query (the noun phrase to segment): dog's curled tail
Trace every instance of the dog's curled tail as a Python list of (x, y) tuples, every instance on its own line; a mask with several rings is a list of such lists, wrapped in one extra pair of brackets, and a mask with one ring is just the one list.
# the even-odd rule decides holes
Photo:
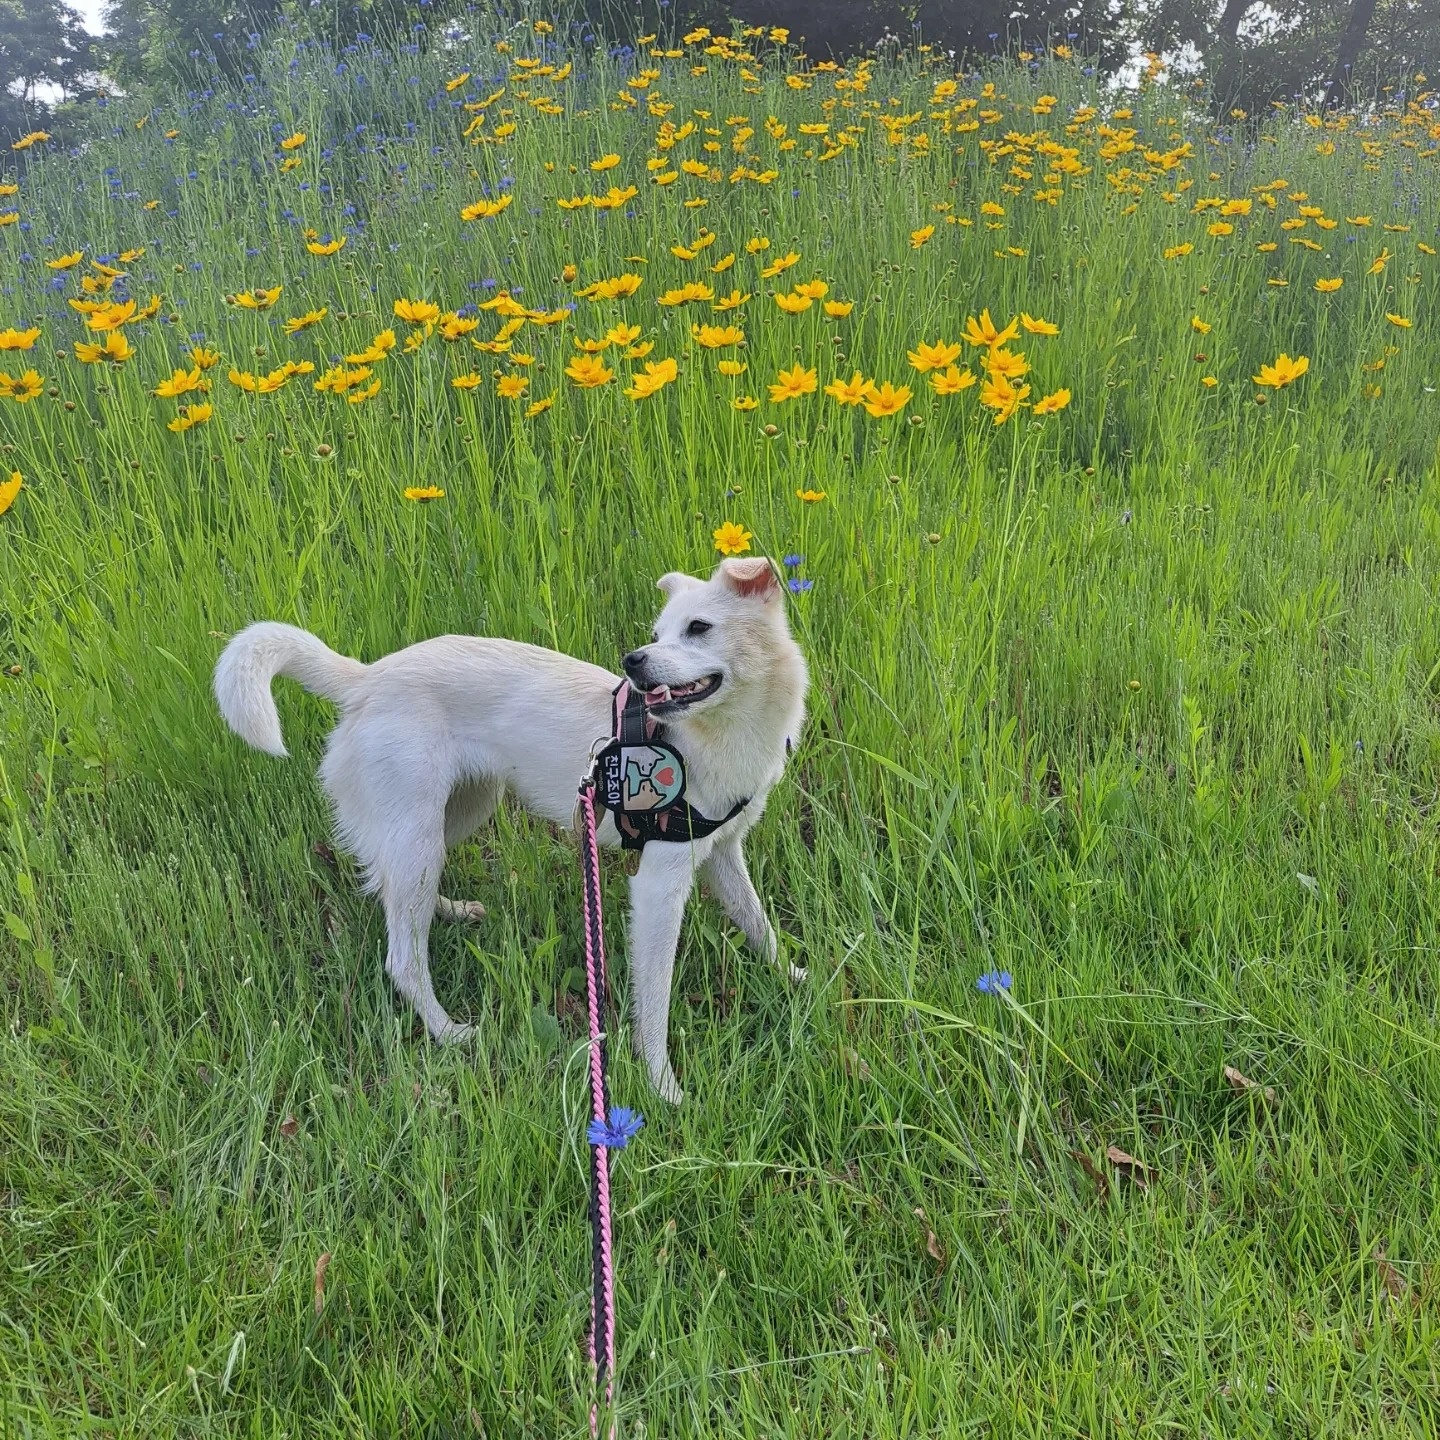
[(279, 622), (256, 622), (232, 637), (217, 662), (213, 689), (222, 716), (233, 731), (253, 747), (279, 757), (287, 756), (277, 711), (271, 692), (271, 680), (279, 674), (297, 681), (309, 691), (344, 705), (368, 667), (360, 662), (337, 654), (310, 632)]

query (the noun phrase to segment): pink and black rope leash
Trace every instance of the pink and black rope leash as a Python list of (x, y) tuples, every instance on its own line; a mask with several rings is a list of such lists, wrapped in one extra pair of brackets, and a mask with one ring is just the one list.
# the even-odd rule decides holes
[(582, 830), (581, 861), (583, 900), (582, 904), (590, 1047), (591, 1118), (586, 1132), (591, 1148), (590, 1216), (592, 1233), (592, 1279), (590, 1352), (596, 1396), (591, 1409), (591, 1433), (598, 1435), (601, 1387), (607, 1409), (613, 1400), (616, 1332), (614, 1266), (609, 1164), (609, 1150), (625, 1147), (644, 1121), (622, 1106), (611, 1110), (608, 1099), (606, 1040), (603, 1023), (608, 986), (604, 948), (594, 774), (582, 781), (579, 791)]

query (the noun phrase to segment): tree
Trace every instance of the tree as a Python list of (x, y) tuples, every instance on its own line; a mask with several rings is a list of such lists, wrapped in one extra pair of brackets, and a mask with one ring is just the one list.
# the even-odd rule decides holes
[(0, 135), (8, 139), (35, 128), (42, 128), (52, 115), (51, 92), (57, 92), (63, 98), (80, 90), (85, 73), (93, 68), (90, 39), (77, 12), (56, 0), (0, 0)]
[(1351, 92), (1356, 61), (1361, 51), (1376, 8), (1376, 0), (1353, 0), (1348, 21), (1339, 43), (1335, 63), (1323, 102), (1326, 108), (1348, 97)]

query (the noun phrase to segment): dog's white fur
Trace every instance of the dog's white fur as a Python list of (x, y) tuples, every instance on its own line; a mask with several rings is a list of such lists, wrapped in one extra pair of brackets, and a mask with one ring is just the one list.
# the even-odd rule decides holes
[[(614, 674), (554, 651), (500, 639), (447, 636), (417, 643), (368, 665), (333, 652), (311, 633), (281, 623), (259, 622), (236, 634), (218, 660), (213, 687), (224, 720), (248, 744), (276, 756), (287, 755), (270, 686), (273, 676), (285, 675), (341, 707), (320, 771), (342, 842), (362, 863), (367, 889), (380, 895), (388, 925), (387, 972), (439, 1042), (464, 1039), (472, 1028), (453, 1021), (434, 995), (428, 964), (428, 934), (432, 918), (474, 919), (484, 908), (438, 895), (444, 853), (491, 817), (504, 790), (531, 811), (567, 829), (574, 826), (578, 784), (611, 731)], [(719, 689), (690, 705), (659, 712), (686, 765), (686, 797), (702, 814), (718, 819), (744, 798), (746, 808), (714, 834), (691, 843), (650, 842), (631, 882), (630, 944), (635, 1044), (660, 1095), (675, 1103), (683, 1097), (668, 1058), (668, 1006), (683, 911), (697, 871), (752, 947), (774, 962), (778, 943), (747, 871), (741, 840), (760, 815), (803, 723), (808, 670), (788, 628), (777, 571), (769, 559), (724, 560), (708, 581), (672, 572), (657, 583), (667, 597), (650, 644), (625, 658), (632, 684), (649, 691), (719, 674)], [(602, 845), (619, 843), (613, 819), (607, 812), (598, 833)]]

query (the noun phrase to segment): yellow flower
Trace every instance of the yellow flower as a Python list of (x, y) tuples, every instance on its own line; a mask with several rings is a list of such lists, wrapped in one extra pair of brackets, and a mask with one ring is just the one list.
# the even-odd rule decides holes
[(207, 402), (181, 407), (178, 416), (167, 424), (167, 429), (177, 433), (182, 433), (196, 425), (208, 422), (213, 414), (213, 405)]
[(827, 316), (834, 318), (846, 318), (854, 308), (855, 301), (840, 301), (828, 300), (823, 303), (823, 308)]
[(1166, 248), (1163, 252), (1163, 259), (1169, 260), (1187, 255), (1193, 251), (1194, 247), (1193, 243), (1186, 242), (1175, 246)]
[(1386, 319), (1393, 325), (1400, 328), (1407, 329), (1412, 327), (1412, 321), (1408, 318), (1398, 314), (1386, 312)]
[(800, 257), (798, 252), (791, 251), (762, 269), (761, 276), (766, 279), (774, 278), (797, 263)]
[(1229, 222), (1218, 221), (1209, 225), (1207, 233), (1214, 237), (1224, 237), (1234, 234), (1235, 226)]
[(746, 362), (730, 359), (718, 361), (717, 369), (721, 375), (732, 378), (739, 376), (748, 368)]
[(859, 405), (874, 389), (873, 382), (864, 378), (863, 374), (857, 369), (849, 381), (838, 379), (824, 387), (824, 393), (830, 396), (843, 405)]
[(1346, 222), (1353, 225), (1361, 227), (1369, 227), (1372, 223), (1372, 217), (1368, 216), (1357, 216), (1355, 217), (1346, 217)]
[(933, 237), (936, 228), (934, 224), (929, 224), (911, 232), (910, 241), (911, 248), (918, 250)]
[(525, 414), (527, 418), (534, 418), (550, 408), (554, 402), (553, 395), (532, 402), (527, 408)]
[(1417, 242), (1417, 248), (1423, 253), (1430, 256), (1435, 256), (1437, 253), (1436, 249), (1422, 242)]
[(298, 333), (309, 327), (322, 321), (328, 313), (328, 306), (310, 311), (303, 315), (286, 320), (283, 327), (286, 334), (291, 335)]
[(606, 332), (605, 341), (618, 347), (624, 347), (631, 344), (638, 339), (641, 333), (641, 326), (634, 324), (619, 323)]
[(382, 383), (380, 379), (376, 377), (367, 388), (347, 394), (345, 398), (348, 404), (357, 405), (365, 402), (373, 398), (379, 393)]
[(135, 352), (124, 332), (112, 331), (99, 343), (76, 342), (73, 347), (74, 357), (81, 363), (91, 363), (104, 362), (118, 365), (130, 359)]
[(606, 367), (603, 361), (592, 355), (581, 355), (574, 358), (565, 368), (564, 373), (580, 388), (595, 388), (605, 384), (614, 378), (614, 372)]
[(426, 502), (444, 498), (446, 493), (444, 489), (436, 486), (431, 485), (422, 487), (407, 487), (403, 492), (403, 498), (413, 502)]
[(713, 532), (715, 547), (722, 555), (730, 556), (742, 554), (749, 550), (753, 535), (742, 526), (734, 522), (726, 521)]
[(393, 312), (396, 317), (413, 325), (432, 324), (438, 320), (441, 312), (439, 306), (433, 302), (423, 300), (415, 302), (402, 297), (393, 303)]
[(283, 286), (278, 285), (270, 289), (258, 288), (251, 292), (237, 292), (233, 298), (233, 303), (242, 308), (257, 310), (268, 309), (276, 303), (282, 292)]
[(203, 380), (201, 372), (198, 366), (188, 371), (182, 368), (177, 368), (169, 379), (161, 382), (152, 393), (160, 398), (175, 398), (192, 390), (208, 387), (208, 382)]
[(1388, 247), (1383, 247), (1381, 253), (1368, 269), (1367, 274), (1372, 275), (1378, 274), (1383, 272), (1389, 259), (1392, 258)]
[(712, 308), (717, 312), (725, 312), (739, 308), (745, 304), (752, 298), (752, 294), (740, 292), (737, 288), (728, 295), (716, 301)]
[(769, 238), (762, 237), (755, 237), (748, 240), (745, 245), (746, 252), (753, 255), (770, 247), (770, 242)]
[(910, 387), (904, 385), (896, 387), (887, 381), (878, 387), (871, 386), (870, 393), (863, 400), (864, 408), (873, 418), (881, 418), (897, 414), (907, 404), (913, 393)]
[[(460, 210), (461, 219), (467, 222), (482, 218), (492, 218), (498, 215), (512, 203), (513, 196), (508, 193), (493, 201), (482, 199)], [(564, 277), (567, 281), (574, 279), (574, 266), (566, 266), (572, 273)]]
[(259, 381), (253, 373), (239, 370), (233, 367), (229, 371), (227, 377), (232, 384), (248, 393), (256, 393), (259, 388)]
[(614, 153), (608, 153), (590, 163), (591, 170), (597, 172), (607, 171), (619, 165), (620, 161), (619, 155)]
[(1202, 335), (1210, 332), (1212, 328), (1210, 324), (1204, 321), (1198, 316), (1192, 316), (1190, 323), (1193, 330)]
[(807, 297), (813, 300), (822, 300), (829, 290), (829, 284), (821, 279), (817, 278), (808, 282), (798, 282), (793, 286), (795, 295)]
[(45, 262), (47, 268), (58, 271), (73, 267), (83, 259), (85, 251), (81, 249)]
[(758, 400), (750, 396), (739, 396), (732, 400), (731, 404), (734, 409), (738, 411), (751, 411), (757, 408), (759, 403)]
[(1259, 374), (1253, 377), (1254, 383), (1278, 389), (1286, 387), (1309, 370), (1309, 357), (1301, 356), (1293, 360), (1283, 351), (1277, 358), (1273, 365), (1262, 364)]
[(1064, 409), (1072, 399), (1070, 390), (1062, 388), (1036, 402), (1033, 408), (1033, 413), (1037, 416), (1052, 414)]
[(1208, 375), (1201, 377), (1201, 383), (1208, 388), (1215, 388), (1219, 383), (1217, 377)]
[(983, 366), (989, 374), (1000, 374), (1012, 379), (1018, 378), (1028, 372), (1029, 368), (1024, 352), (1011, 352), (1001, 346), (987, 352), (982, 361)]
[(445, 82), (445, 88), (447, 92), (452, 92), (460, 88), (466, 84), (471, 77), (471, 72), (466, 71)]
[(809, 296), (787, 293), (777, 293), (774, 297), (777, 306), (787, 314), (799, 314), (811, 307), (814, 302)]
[(477, 316), (462, 317), (453, 312), (448, 312), (440, 318), (439, 329), (442, 339), (447, 342), (454, 343), (471, 334), (480, 325)]
[(95, 331), (107, 331), (117, 329), (132, 319), (136, 315), (137, 303), (132, 299), (121, 304), (113, 303), (103, 305), (87, 317), (86, 324), (88, 329)]
[(469, 372), (452, 378), (450, 382), (453, 388), (464, 390), (474, 390), (483, 384), (484, 376), (473, 372)]
[(346, 239), (344, 235), (327, 242), (321, 242), (311, 241), (307, 243), (307, 250), (313, 255), (325, 257), (332, 256), (346, 245)]
[(506, 375), (501, 377), (497, 384), (497, 391), (502, 398), (513, 399), (521, 397), (528, 387), (529, 381), (527, 377), (512, 375)]
[(573, 263), (567, 263), (562, 267), (561, 280), (566, 283), (571, 283), (577, 278), (578, 272), (578, 267)]
[(1343, 277), (1320, 278), (1315, 281), (1314, 289), (1321, 293), (1334, 293), (1342, 287), (1344, 282)]
[(1051, 322), (1039, 318), (1033, 317), (1022, 311), (1020, 318), (1023, 328), (1030, 333), (1048, 336), (1058, 335), (1059, 327)]
[(944, 372), (938, 371), (931, 373), (930, 382), (935, 393), (939, 395), (958, 393), (976, 384), (978, 378), (967, 368), (961, 369), (952, 364)]
[(943, 369), (953, 364), (961, 353), (962, 347), (959, 342), (947, 343), (942, 340), (938, 340), (932, 344), (920, 341), (915, 351), (908, 351), (908, 358), (912, 367), (920, 373), (926, 373), (932, 370)]
[(796, 489), (796, 497), (806, 504), (817, 504), (827, 499), (827, 492), (822, 490), (806, 489)]
[(991, 318), (989, 310), (984, 309), (978, 322), (972, 317), (967, 317), (964, 338), (972, 345), (993, 348), (1003, 346), (1019, 334), (1018, 321), (1012, 319), (1003, 330), (997, 330)]
[(745, 338), (744, 330), (734, 325), (722, 326), (692, 324), (692, 336), (698, 344), (707, 349), (719, 349), (742, 344)]
[(1030, 391), (1029, 385), (1015, 387), (1003, 372), (991, 375), (981, 387), (980, 399), (981, 404), (997, 412), (994, 417), (995, 425), (1002, 424), (1014, 415)]
[(35, 369), (30, 368), (18, 377), (12, 377), (0, 370), (0, 395), (7, 395), (17, 403), (27, 403), (39, 396), (43, 390), (43, 379)]
[(643, 359), (651, 353), (656, 345), (653, 340), (632, 345), (624, 350), (624, 357), (630, 359)]
[(27, 149), (38, 143), (50, 140), (51, 134), (42, 130), (36, 130), (29, 133), (12, 143), (12, 150), (19, 151)]
[(0, 332), (0, 351), (19, 350), (31, 350), (42, 333), (39, 328), (32, 328), (22, 331), (12, 328), (8, 328)]
[(798, 361), (789, 372), (780, 370), (777, 381), (769, 386), (771, 402), (780, 403), (809, 394), (814, 393), (818, 386), (818, 379), (816, 370), (806, 370)]
[(637, 374), (632, 377), (632, 386), (624, 391), (628, 398), (637, 401), (652, 396), (665, 386), (675, 380), (679, 369), (675, 360), (668, 357), (658, 362), (647, 363), (644, 374)]
[[(593, 292), (587, 297), (594, 301), (609, 299), (626, 298), (637, 292), (642, 283), (643, 278), (630, 272), (614, 278), (600, 281), (593, 287), (586, 287)], [(581, 296), (585, 295), (586, 291), (580, 291)]]
[(8, 480), (0, 484), (0, 515), (6, 513), (11, 507), (22, 489), (23, 481), (21, 472), (13, 470)]
[(723, 273), (732, 268), (736, 259), (735, 253), (731, 252), (726, 255), (714, 264), (710, 266), (711, 273)]
[(279, 147), (282, 151), (289, 152), (297, 149), (305, 143), (308, 137), (305, 132), (297, 132), (279, 142)]
[(988, 200), (983, 202), (980, 207), (980, 214), (987, 216), (1003, 217), (1006, 213), (1004, 207), (998, 203), (993, 201)]

